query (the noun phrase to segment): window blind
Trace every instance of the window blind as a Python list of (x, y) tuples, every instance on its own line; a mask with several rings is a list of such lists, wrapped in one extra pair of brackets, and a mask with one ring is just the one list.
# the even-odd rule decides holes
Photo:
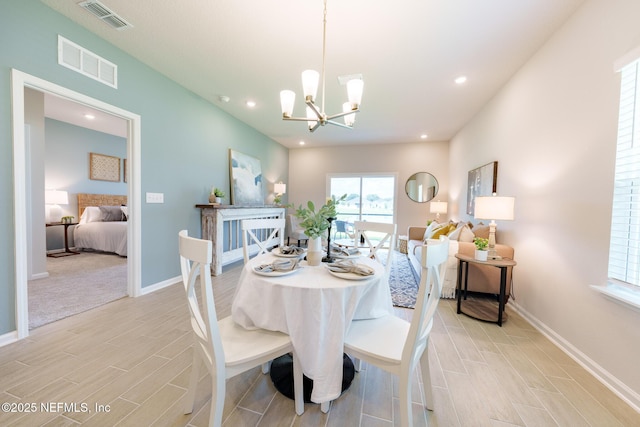
[(621, 90), (615, 172), (608, 274), (609, 278), (635, 285), (640, 287), (640, 142), (638, 138), (640, 130), (640, 106), (639, 61), (635, 61), (621, 69)]

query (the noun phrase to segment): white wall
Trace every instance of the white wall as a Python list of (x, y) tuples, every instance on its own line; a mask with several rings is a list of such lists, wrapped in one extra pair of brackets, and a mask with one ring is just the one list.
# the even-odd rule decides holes
[(510, 302), (521, 309), (536, 325), (555, 339), (636, 406), (640, 408), (640, 313), (606, 299), (588, 287), (593, 284), (604, 284), (607, 278), (608, 248), (616, 138), (619, 79), (613, 68), (614, 61), (640, 43), (640, 0), (588, 0), (529, 62), (519, 71), (503, 89), (451, 142), (450, 163), (450, 195), (463, 212), (467, 171), (490, 161), (498, 160), (498, 194), (516, 196), (516, 221), (499, 223), (499, 241), (515, 246), (514, 297)]
[(291, 149), (289, 153), (289, 178), (285, 202), (292, 203), (296, 206), (304, 204), (309, 200), (321, 204), (325, 202), (327, 173), (397, 173), (398, 179), (396, 191), (398, 234), (405, 234), (409, 225), (426, 224), (427, 220), (435, 218), (435, 214), (429, 214), (429, 203), (417, 203), (410, 200), (404, 190), (405, 183), (412, 174), (418, 172), (428, 172), (435, 176), (439, 184), (439, 191), (435, 199), (447, 200), (449, 188), (448, 142), (422, 142), (418, 143), (322, 147), (318, 148), (310, 147)]

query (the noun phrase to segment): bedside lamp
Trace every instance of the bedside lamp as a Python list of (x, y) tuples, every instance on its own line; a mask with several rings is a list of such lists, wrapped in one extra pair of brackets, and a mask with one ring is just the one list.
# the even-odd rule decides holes
[(60, 205), (67, 205), (69, 204), (67, 191), (49, 190), (45, 190), (45, 204), (50, 205), (49, 209), (48, 218), (49, 223), (57, 222), (61, 222), (62, 211)]
[(496, 254), (495, 247), (495, 238), (496, 224), (495, 220), (514, 220), (514, 205), (515, 199), (512, 197), (506, 197), (496, 196), (494, 192), (494, 196), (481, 196), (475, 198), (475, 204), (474, 217), (477, 219), (487, 219), (491, 220), (490, 224), (489, 243), (489, 248), (488, 259), (502, 259)]
[(438, 222), (440, 217), (441, 212), (443, 214), (447, 213), (447, 202), (442, 202), (438, 200), (438, 201), (434, 202), (430, 202), (430, 213), (436, 213), (436, 222)]
[(276, 195), (274, 199), (274, 203), (278, 204), (282, 201), (281, 200), (282, 195), (286, 193), (286, 184), (285, 184), (280, 181), (280, 182), (274, 184), (274, 193), (276, 193)]

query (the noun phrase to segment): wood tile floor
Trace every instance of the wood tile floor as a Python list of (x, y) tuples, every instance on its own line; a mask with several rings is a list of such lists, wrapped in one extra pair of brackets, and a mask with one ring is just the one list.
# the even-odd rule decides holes
[[(8, 403), (15, 409), (36, 409), (29, 413), (0, 412), (1, 426), (196, 426), (207, 426), (211, 390), (207, 376), (202, 378), (193, 415), (182, 415), (182, 400), (187, 386), (192, 352), (187, 310), (181, 284), (142, 297), (122, 299), (90, 311), (33, 330), (29, 338), (0, 348), (0, 403)], [(449, 426), (640, 426), (640, 416), (511, 310), (503, 328), (455, 314), (454, 300), (441, 300), (430, 343), (430, 353), (435, 399), (435, 411), (424, 411), (421, 406), (422, 387), (417, 374), (413, 394), (414, 425)], [(329, 413), (323, 414), (315, 404), (306, 404), (303, 416), (295, 416), (293, 402), (276, 391), (269, 378), (257, 369), (228, 381), (224, 426), (368, 426), (373, 427), (398, 425), (397, 381), (379, 369), (365, 365), (348, 390), (333, 403)], [(229, 315), (234, 286), (240, 271), (239, 266), (231, 266), (222, 275), (213, 279), (218, 317)], [(409, 318), (413, 310), (397, 309), (398, 315)]]

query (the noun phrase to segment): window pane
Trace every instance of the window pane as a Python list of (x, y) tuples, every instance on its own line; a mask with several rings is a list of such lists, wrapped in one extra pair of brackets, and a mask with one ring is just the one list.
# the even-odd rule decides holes
[(394, 185), (395, 181), (393, 177), (364, 177), (362, 186), (363, 190), (362, 201), (362, 220), (374, 222), (393, 223), (394, 189)]

